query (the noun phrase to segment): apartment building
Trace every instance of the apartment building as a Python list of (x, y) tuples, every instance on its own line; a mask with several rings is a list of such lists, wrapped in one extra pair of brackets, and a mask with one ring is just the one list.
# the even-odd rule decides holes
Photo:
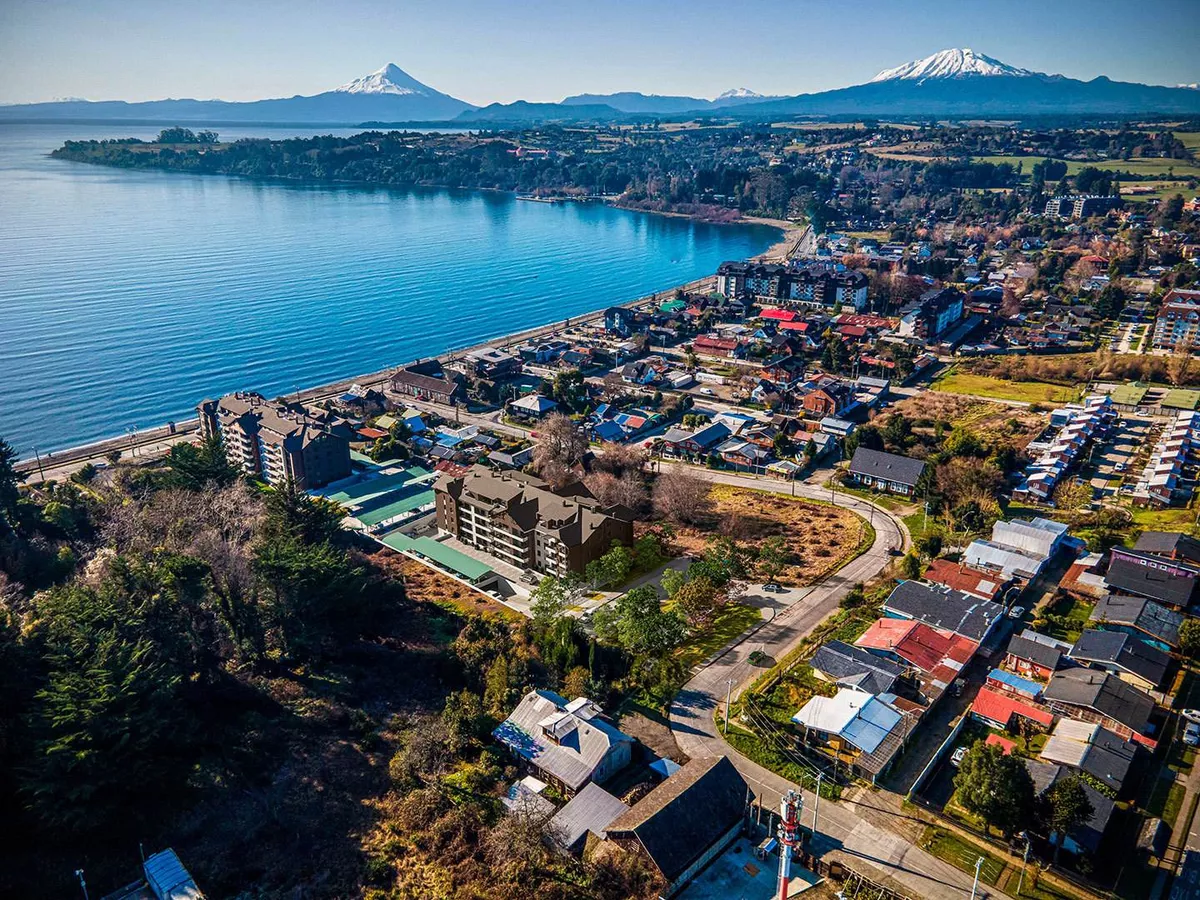
[(1077, 195), (1073, 196), (1062, 196), (1051, 198), (1047, 203), (1044, 210), (1044, 215), (1055, 218), (1081, 220), (1104, 214), (1120, 205), (1120, 197), (1115, 195)]
[(615, 540), (630, 547), (633, 542), (633, 513), (622, 507), (602, 507), (580, 483), (563, 493), (555, 493), (541, 479), (518, 472), (496, 472), (478, 464), (458, 478), (444, 473), (435, 484), (437, 527), (515, 567), (560, 577), (572, 573), (582, 573), (588, 563), (606, 553)]
[(1173, 350), (1177, 348), (1195, 348), (1200, 342), (1200, 290), (1173, 289), (1164, 297), (1155, 322), (1152, 341), (1155, 350)]
[(964, 295), (955, 288), (926, 291), (915, 303), (903, 310), (897, 332), (900, 336), (917, 338), (926, 343), (932, 343), (964, 318)]
[(862, 272), (840, 269), (830, 264), (812, 264), (804, 266), (742, 262), (726, 262), (719, 267), (717, 273), (717, 291), (728, 298), (754, 297), (771, 299), (803, 305), (830, 307), (840, 304), (860, 311), (867, 306), (868, 279)]
[(353, 432), (348, 422), (333, 413), (308, 411), (301, 406), (268, 400), (258, 393), (239, 392), (213, 400), (202, 401), (197, 407), (203, 435), (206, 439), (216, 434), (221, 437), (227, 458), (247, 475), (273, 485), (290, 482), (301, 490), (317, 488), (349, 476), (351, 471), (349, 450)]

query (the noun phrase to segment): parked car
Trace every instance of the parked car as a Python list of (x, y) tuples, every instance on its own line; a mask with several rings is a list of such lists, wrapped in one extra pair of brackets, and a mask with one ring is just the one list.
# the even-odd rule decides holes
[(713, 396), (715, 393), (711, 388), (703, 387), (699, 389), (699, 393), (709, 396)]
[(963, 760), (968, 751), (969, 748), (965, 746), (959, 746), (953, 753), (951, 757), (951, 764), (956, 768), (960, 767)]
[(1179, 711), (1179, 714), (1185, 719), (1190, 722), (1200, 724), (1200, 709), (1188, 708)]
[(786, 590), (781, 585), (773, 582), (762, 584), (762, 589), (764, 592), (780, 594)]
[(1182, 741), (1189, 746), (1200, 746), (1200, 723), (1189, 722), (1185, 729)]
[(1025, 614), (1026, 610), (1024, 606), (1014, 606), (1008, 611), (1008, 616), (1014, 620), (1019, 619)]

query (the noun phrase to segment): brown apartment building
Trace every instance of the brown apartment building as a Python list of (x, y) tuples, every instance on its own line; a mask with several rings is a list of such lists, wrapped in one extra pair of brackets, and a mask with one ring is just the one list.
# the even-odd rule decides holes
[(274, 485), (290, 481), (300, 490), (317, 488), (349, 476), (351, 469), (349, 452), (352, 429), (345, 420), (331, 413), (309, 411), (300, 406), (271, 401), (256, 393), (240, 392), (202, 402), (197, 406), (203, 437), (220, 434), (228, 460), (248, 475)]
[(518, 472), (496, 472), (478, 464), (458, 478), (444, 473), (435, 484), (437, 526), (465, 543), (482, 550), (515, 567), (557, 576), (583, 572), (588, 563), (606, 553), (614, 541), (633, 546), (633, 514), (624, 507), (602, 507), (579, 483), (571, 489), (574, 493), (555, 493), (541, 479)]

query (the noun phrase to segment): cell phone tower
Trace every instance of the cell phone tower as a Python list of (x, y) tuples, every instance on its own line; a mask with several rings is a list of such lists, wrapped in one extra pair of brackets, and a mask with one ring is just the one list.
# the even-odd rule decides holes
[(789, 790), (781, 799), (780, 807), (781, 821), (779, 828), (780, 849), (779, 854), (779, 887), (778, 900), (787, 900), (789, 893), (789, 884), (791, 877), (791, 866), (794, 853), (799, 849), (801, 840), (800, 829), (800, 816), (803, 806), (803, 796), (793, 790)]

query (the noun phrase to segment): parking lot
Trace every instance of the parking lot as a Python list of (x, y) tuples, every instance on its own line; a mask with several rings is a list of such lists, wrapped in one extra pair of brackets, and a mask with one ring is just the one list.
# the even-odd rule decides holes
[(1084, 467), (1082, 473), (1097, 491), (1101, 499), (1116, 499), (1121, 481), (1126, 479), (1131, 485), (1136, 481), (1156, 427), (1152, 420), (1125, 415), (1111, 430), (1108, 436), (1097, 444), (1090, 455), (1090, 460)]

